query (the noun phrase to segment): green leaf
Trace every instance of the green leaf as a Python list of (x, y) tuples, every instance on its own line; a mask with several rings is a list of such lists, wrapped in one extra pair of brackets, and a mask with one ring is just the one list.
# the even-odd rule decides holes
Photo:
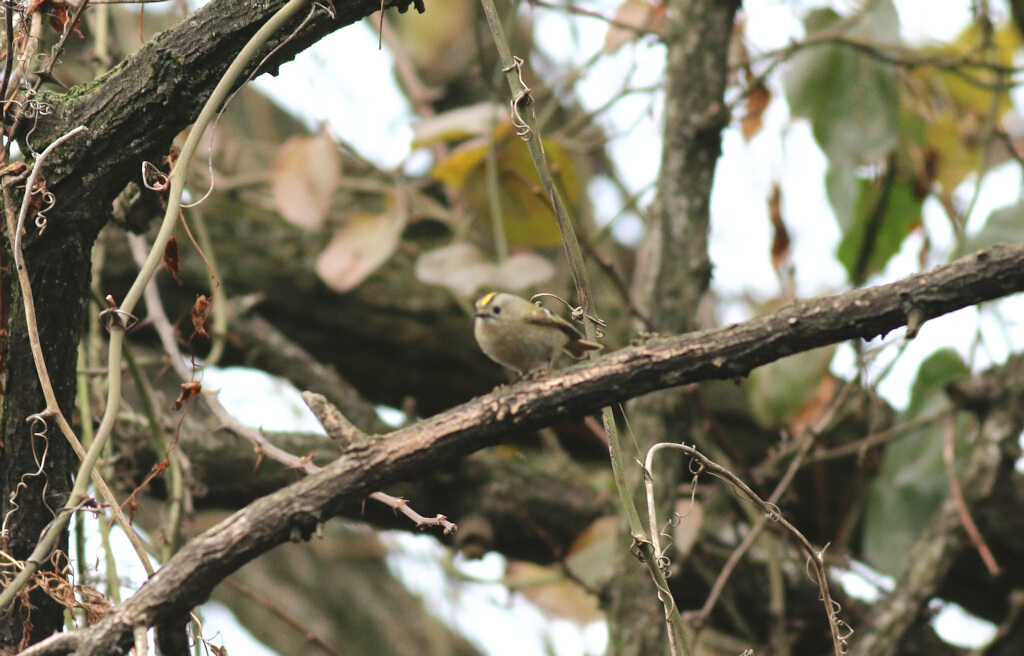
[(853, 167), (845, 167), (829, 166), (825, 178), (826, 190), (834, 211), (838, 225), (844, 233), (850, 229), (853, 224), (857, 202), (861, 195), (862, 181), (857, 177)]
[[(899, 115), (899, 95), (896, 70), (865, 54), (844, 45), (827, 44), (805, 48), (793, 57), (784, 76), (785, 92), (793, 115), (810, 120), (816, 140), (833, 165), (848, 166), (877, 163), (895, 146)], [(834, 29), (853, 39), (883, 44), (896, 44), (899, 39), (899, 19), (891, 0), (878, 0), (865, 14), (844, 20), (833, 10), (821, 9), (810, 12), (805, 21), (808, 36)], [(852, 22), (851, 28), (840, 24)]]
[(1024, 241), (1024, 201), (1019, 201), (1015, 204), (998, 209), (992, 212), (981, 230), (966, 241), (965, 250), (971, 252), (1002, 243), (1015, 243)]
[(898, 179), (892, 174), (877, 182), (863, 180), (854, 215), (853, 223), (845, 233), (838, 247), (837, 257), (846, 269), (850, 280), (855, 284), (862, 284), (869, 274), (880, 271), (899, 250), (905, 238), (920, 224), (923, 199), (918, 196), (911, 182)]
[(945, 348), (935, 352), (921, 364), (911, 390), (910, 400), (906, 414), (912, 418), (928, 413), (949, 402), (944, 390), (949, 383), (967, 378), (971, 373), (960, 356), (954, 349)]
[[(881, 468), (871, 484), (866, 501), (862, 542), (862, 556), (869, 566), (897, 578), (907, 566), (907, 555), (929, 525), (935, 513), (948, 494), (948, 479), (943, 459), (943, 447), (948, 424), (944, 421), (928, 423), (891, 443), (886, 449)], [(966, 377), (969, 372), (957, 353), (951, 350), (943, 350), (935, 353), (920, 366), (913, 388), (910, 405), (903, 418), (907, 421), (929, 414), (949, 404), (944, 389), (949, 382)], [(962, 436), (967, 435), (971, 420), (961, 413), (955, 429), (959, 445), (963, 445)]]

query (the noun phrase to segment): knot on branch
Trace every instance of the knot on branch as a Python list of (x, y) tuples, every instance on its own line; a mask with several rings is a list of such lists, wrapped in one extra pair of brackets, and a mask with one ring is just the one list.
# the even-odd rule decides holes
[(294, 543), (309, 541), (315, 533), (319, 535), (322, 530), (323, 519), (314, 513), (303, 512), (294, 514), (289, 520), (290, 526), (289, 540)]
[(364, 432), (349, 421), (340, 411), (322, 395), (310, 391), (306, 391), (301, 394), (304, 401), (324, 428), (331, 440), (337, 443), (341, 448), (343, 452), (364, 448), (375, 441), (375, 437)]
[(915, 338), (926, 321), (931, 318), (923, 304), (915, 300), (911, 294), (906, 292), (901, 295), (902, 306), (906, 316), (906, 332), (905, 337), (909, 340)]
[(425, 13), (425, 7), (424, 0), (392, 0), (391, 6), (397, 8), (399, 12), (403, 14), (407, 12), (410, 5), (414, 6), (418, 13)]

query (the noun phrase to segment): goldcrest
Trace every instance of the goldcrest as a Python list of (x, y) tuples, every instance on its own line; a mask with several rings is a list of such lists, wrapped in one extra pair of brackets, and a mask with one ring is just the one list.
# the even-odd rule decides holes
[(544, 308), (518, 296), (507, 293), (491, 292), (476, 301), (474, 335), (483, 352), (491, 359), (523, 375), (545, 368), (550, 368), (558, 352), (563, 351), (575, 358), (583, 358), (588, 351), (602, 349), (601, 345), (584, 339), (577, 329), (568, 321)]

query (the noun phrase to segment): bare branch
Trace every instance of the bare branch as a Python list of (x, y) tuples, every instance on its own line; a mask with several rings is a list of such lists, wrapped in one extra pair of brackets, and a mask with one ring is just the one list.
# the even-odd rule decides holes
[[(657, 389), (705, 379), (734, 377), (783, 356), (852, 337), (870, 338), (901, 326), (915, 306), (934, 316), (1024, 289), (1024, 246), (999, 246), (968, 256), (949, 265), (887, 285), (801, 301), (772, 314), (721, 329), (655, 339), (539, 379), (511, 385), (390, 434), (388, 439), (350, 450), (321, 471), (258, 500), (188, 543), (130, 599), (94, 628), (83, 631), (78, 654), (98, 654), (131, 644), (132, 628), (141, 622), (152, 624), (199, 604), (220, 580), (260, 554), (288, 540), (309, 537), (346, 502), (356, 500), (392, 482), (438, 466), (460, 456), (570, 416), (586, 414), (607, 405)], [(930, 588), (912, 585), (915, 596)], [(948, 554), (953, 544), (941, 548)], [(958, 521), (954, 507), (952, 522)]]

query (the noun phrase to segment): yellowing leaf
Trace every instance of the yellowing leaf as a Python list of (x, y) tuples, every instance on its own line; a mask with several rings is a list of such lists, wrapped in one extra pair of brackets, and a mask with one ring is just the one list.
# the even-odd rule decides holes
[(483, 165), (487, 154), (488, 142), (487, 138), (480, 138), (462, 144), (456, 148), (444, 159), (437, 163), (431, 172), (431, 177), (451, 186), (457, 190), (462, 190), (471, 171), (477, 167)]
[[(512, 133), (510, 123), (504, 123), (495, 130), (499, 187), (499, 197), (507, 240), (511, 246), (539, 247), (560, 244), (561, 236), (554, 213), (535, 169), (526, 144)], [(486, 159), (490, 143), (485, 139), (477, 139), (462, 145), (437, 164), (431, 174), (436, 179), (443, 181), (462, 193), (473, 214), (478, 217), (489, 217), (491, 213), (487, 192)], [(574, 163), (566, 150), (556, 141), (547, 138), (543, 143), (550, 169), (561, 196), (573, 215), (579, 202), (581, 192)]]
[(981, 165), (982, 153), (979, 147), (978, 122), (971, 117), (959, 122), (951, 111), (944, 111), (934, 120), (928, 123), (925, 132), (925, 144), (937, 155), (937, 172), (936, 179), (941, 185), (944, 193), (951, 194), (961, 182)]
[(363, 213), (352, 216), (335, 234), (328, 246), (320, 254), (316, 263), (316, 273), (335, 292), (344, 293), (354, 288), (389, 258), (397, 246), (405, 223), (405, 213), (398, 203), (390, 199), (387, 208), (382, 213)]
[[(994, 90), (985, 86), (976, 84), (962, 75), (959, 70), (922, 70), (915, 74), (941, 81), (949, 97), (960, 113), (972, 113), (979, 117), (989, 115), (994, 99), (998, 104), (998, 111), (1000, 115), (1011, 109), (1012, 105), (1009, 94), (1009, 89)], [(1014, 66), (1014, 57), (1018, 49), (1024, 44), (1021, 35), (1013, 21), (1006, 21), (993, 35), (994, 50), (992, 63), (1010, 68)], [(949, 57), (957, 57), (969, 52), (977, 52), (979, 46), (982, 42), (982, 33), (977, 23), (973, 22), (951, 44), (933, 50), (936, 54)], [(971, 69), (972, 76), (988, 83), (998, 82), (997, 78), (981, 69)], [(978, 58), (985, 58), (989, 56), (987, 51)]]
[(413, 125), (413, 147), (416, 148), (441, 142), (460, 141), (464, 139), (486, 135), (507, 116), (507, 106), (489, 102), (482, 102), (474, 105), (457, 108), (420, 121)]
[(304, 136), (294, 137), (286, 141), (279, 150), (273, 164), (272, 194), (275, 208), (287, 221), (301, 228), (312, 230), (322, 228), (330, 206), (331, 198), (339, 182), (341, 173), (341, 159), (336, 146), (326, 134), (321, 133), (315, 136)]

